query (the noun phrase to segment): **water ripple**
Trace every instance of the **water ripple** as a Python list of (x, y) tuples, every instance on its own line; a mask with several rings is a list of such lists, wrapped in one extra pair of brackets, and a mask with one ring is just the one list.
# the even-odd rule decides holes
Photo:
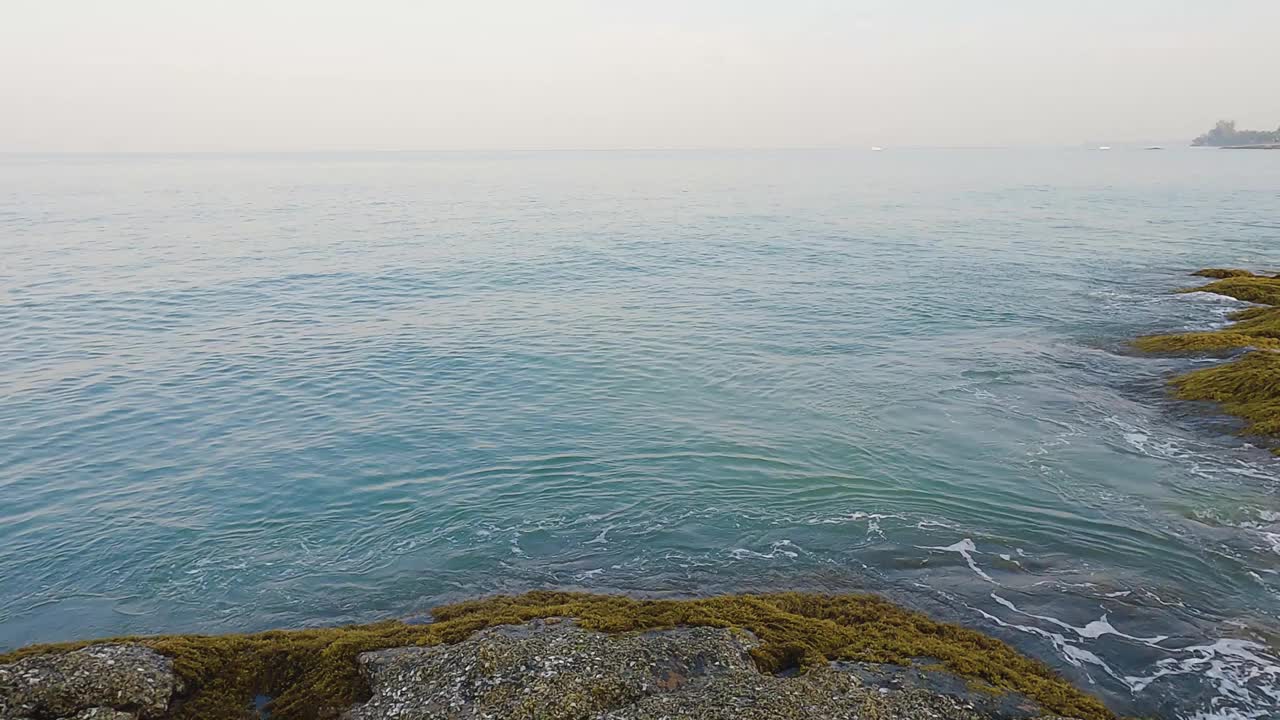
[(1258, 212), (1276, 204), (1280, 173), (1257, 158), (1206, 153), (1112, 154), (1104, 171), (1093, 154), (990, 151), (974, 178), (975, 153), (936, 152), (882, 159), (808, 153), (536, 155), (501, 160), (461, 156), (48, 159), (0, 159), (0, 334), (0, 646), (130, 632), (243, 630), (417, 616), (441, 601), (548, 586), (669, 596), (784, 589), (871, 592), (998, 635), (1104, 695), (1119, 711), (1179, 718), (1264, 718), (1280, 712), (1275, 638), (1280, 636), (1280, 515), (1277, 462), (1234, 436), (1232, 424), (1167, 399), (1162, 380), (1191, 361), (1134, 356), (1124, 343), (1139, 333), (1220, 323), (1234, 305), (1215, 296), (1169, 294), (1195, 265), (1280, 265), (1280, 237)]

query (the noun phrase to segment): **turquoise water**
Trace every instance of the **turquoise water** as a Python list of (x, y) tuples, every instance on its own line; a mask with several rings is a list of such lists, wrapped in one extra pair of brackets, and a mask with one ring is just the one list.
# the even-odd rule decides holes
[(1135, 357), (1124, 342), (1138, 333), (1218, 324), (1237, 302), (1206, 295), (1169, 295), (1205, 265), (1280, 266), (1280, 153), (1114, 151), (689, 152), (0, 158), (0, 647), (127, 632), (252, 630), (419, 616), (443, 600), (548, 587), (670, 596), (764, 590), (872, 591), (1004, 638), (1106, 697), (1117, 710), (1169, 717), (1274, 717), (1280, 710), (1280, 462), (1236, 436), (1233, 422), (1166, 398), (1162, 378), (1203, 361)]

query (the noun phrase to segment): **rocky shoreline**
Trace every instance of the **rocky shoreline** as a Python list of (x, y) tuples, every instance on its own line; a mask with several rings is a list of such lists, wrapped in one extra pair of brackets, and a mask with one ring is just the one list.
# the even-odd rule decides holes
[[(767, 719), (972, 720), (1073, 717), (1091, 720), (1113, 717), (1099, 701), (1080, 692), (1034, 661), (977, 632), (935, 622), (871, 596), (742, 596), (684, 601), (645, 601), (615, 596), (535, 593), (515, 598), (497, 598), (438, 609), (433, 623), (417, 626), (394, 623), (310, 631), (279, 631), (250, 636), (175, 636), (29, 648), (0, 658), (0, 720), (112, 720), (341, 718), (345, 720), (470, 720), (474, 719), (551, 720)], [(886, 623), (904, 651), (933, 650), (893, 659), (884, 638)], [(798, 627), (816, 633), (808, 642), (795, 634)]]
[[(848, 718), (919, 720), (966, 720), (1048, 718), (1037, 704), (1022, 695), (977, 688), (959, 676), (935, 669), (864, 663), (832, 663), (787, 677), (762, 673), (750, 657), (759, 640), (747, 631), (706, 627), (614, 634), (584, 630), (574, 621), (556, 619), (487, 629), (460, 643), (428, 647), (404, 647), (363, 653), (357, 658), (371, 697), (341, 712), (341, 720), (509, 718), (513, 720), (596, 718), (603, 720), (657, 720), (661, 718), (698, 718), (702, 720)], [(181, 706), (183, 686), (169, 658), (138, 644), (105, 644), (65, 653), (34, 656), (0, 667), (0, 719), (9, 720), (162, 720)], [(265, 716), (246, 705), (242, 718)]]

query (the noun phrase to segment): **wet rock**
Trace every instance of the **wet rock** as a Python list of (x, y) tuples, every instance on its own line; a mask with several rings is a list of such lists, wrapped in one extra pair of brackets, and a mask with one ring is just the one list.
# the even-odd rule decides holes
[(0, 667), (0, 720), (19, 720), (25, 718), (66, 718), (70, 720), (149, 720), (163, 717), (179, 684), (169, 659), (140, 645), (95, 645), (68, 653), (33, 656)]
[(571, 621), (540, 621), (522, 625), (491, 628), (457, 644), (423, 648), (403, 648), (364, 653), (358, 660), (373, 693), (371, 700), (346, 712), (345, 720), (695, 720), (983, 720), (1033, 715), (1021, 700), (974, 702), (981, 693), (966, 692), (963, 680), (949, 684), (934, 672), (894, 673), (852, 663), (834, 664), (788, 678), (760, 673), (749, 654), (757, 640), (743, 631), (700, 627), (641, 633), (605, 634), (583, 630)]

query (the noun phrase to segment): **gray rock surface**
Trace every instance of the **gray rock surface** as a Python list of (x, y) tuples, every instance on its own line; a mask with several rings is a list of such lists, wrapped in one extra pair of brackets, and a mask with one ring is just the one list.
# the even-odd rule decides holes
[(119, 711), (112, 709), (99, 707), (85, 710), (75, 716), (70, 720), (135, 720), (138, 716), (134, 714)]
[(955, 683), (956, 692), (946, 694), (913, 684), (911, 674), (878, 670), (878, 666), (842, 663), (791, 678), (759, 673), (748, 652), (757, 640), (746, 632), (710, 628), (684, 628), (667, 631), (608, 635), (584, 630), (571, 621), (540, 621), (524, 625), (491, 628), (459, 644), (426, 648), (404, 648), (365, 653), (358, 660), (374, 694), (369, 701), (346, 712), (345, 720), (799, 720), (981, 720), (1033, 716), (1036, 708), (1023, 702), (965, 690), (963, 680)]
[(587, 718), (612, 708), (625, 707), (650, 694), (677, 690), (696, 679), (754, 670), (749, 654), (752, 639), (744, 633), (708, 628), (687, 628), (658, 633), (609, 635), (581, 630), (573, 622), (538, 622), (520, 626), (503, 626), (486, 630), (459, 644), (426, 648), (405, 648), (366, 653), (358, 659), (373, 692), (373, 699), (348, 713), (349, 720), (373, 720), (381, 718)]
[(180, 689), (169, 659), (141, 645), (94, 645), (73, 652), (29, 657), (0, 667), (0, 720), (63, 718), (70, 720), (150, 720), (163, 717), (175, 692)]

